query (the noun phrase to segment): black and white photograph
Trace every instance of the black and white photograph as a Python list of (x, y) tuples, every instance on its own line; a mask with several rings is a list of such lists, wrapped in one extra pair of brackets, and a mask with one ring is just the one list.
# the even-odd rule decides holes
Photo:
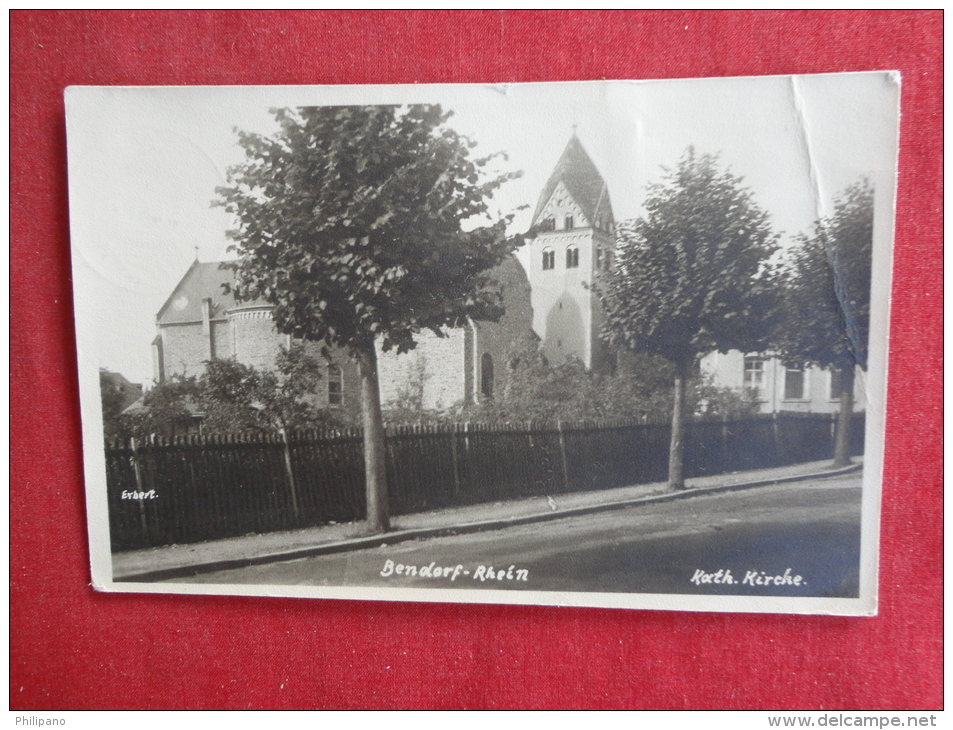
[(97, 590), (433, 602), (508, 603), (672, 610), (875, 615), (888, 323), (899, 117), (900, 75), (886, 72), (797, 76), (488, 85), (269, 87), (72, 87), (66, 90), (71, 245), (92, 581)]

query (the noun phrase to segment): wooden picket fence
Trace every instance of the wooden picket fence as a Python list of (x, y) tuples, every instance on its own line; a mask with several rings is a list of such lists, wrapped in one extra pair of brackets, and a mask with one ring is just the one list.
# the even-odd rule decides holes
[[(255, 434), (174, 437), (106, 444), (107, 483), (112, 549), (117, 551), (360, 520), (365, 517), (364, 468), (361, 430), (303, 431), (286, 436)], [(411, 425), (387, 428), (387, 471), (391, 513), (396, 515), (448, 507), (662, 481), (666, 479), (670, 426), (635, 422), (582, 422), (578, 423), (461, 424), (432, 426)], [(733, 420), (706, 420), (689, 423), (685, 453), (685, 474), (690, 477), (832, 458), (836, 421), (833, 415), (784, 413)], [(852, 430), (852, 453), (863, 453), (864, 414), (856, 414)]]

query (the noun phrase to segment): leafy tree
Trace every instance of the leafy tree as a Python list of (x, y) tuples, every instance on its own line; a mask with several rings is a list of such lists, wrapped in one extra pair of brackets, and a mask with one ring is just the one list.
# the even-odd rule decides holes
[(760, 208), (740, 178), (719, 168), (716, 156), (698, 155), (689, 147), (674, 170), (667, 170), (662, 182), (650, 186), (643, 217), (619, 224), (616, 257), (611, 271), (600, 288), (606, 313), (605, 338), (623, 350), (661, 355), (675, 366), (675, 379), (669, 471), (669, 488), (683, 489), (683, 448), (687, 382), (697, 371), (699, 356), (712, 351), (760, 351), (766, 346), (771, 329), (774, 293), (767, 262), (777, 249), (777, 236), (772, 233), (768, 214)]
[(310, 355), (304, 345), (298, 344), (286, 349), (282, 348), (277, 358), (275, 370), (263, 372), (257, 397), (261, 415), (269, 423), (279, 430), (287, 430), (312, 427), (342, 426), (342, 417), (334, 414), (328, 409), (316, 408), (314, 396), (318, 393), (324, 365), (317, 357)]
[(473, 158), (473, 143), (444, 124), (451, 115), (435, 105), (282, 108), (273, 112), (281, 130), (272, 136), (238, 132), (246, 160), (229, 171), (229, 185), (218, 189), (218, 203), (235, 216), (238, 227), (230, 233), (237, 260), (235, 294), (239, 300), (264, 299), (273, 305), (277, 330), (303, 340), (345, 348), (358, 365), (362, 386), (368, 529), (374, 532), (388, 529), (384, 439), (375, 344), (399, 353), (414, 349), (418, 332), (463, 325), (468, 318), (496, 320), (503, 314), (501, 294), (485, 272), (500, 263), (517, 245), (505, 237), (505, 220), (490, 222), (488, 201), (497, 188), (515, 175), (486, 173), (492, 158)]
[(99, 368), (100, 388), (103, 422), (103, 434), (107, 443), (116, 439), (126, 439), (129, 435), (125, 417), (123, 413), (124, 409), (136, 402), (142, 395), (142, 386), (130, 382), (119, 373), (112, 372), (105, 368)]
[(338, 425), (338, 421), (325, 411), (315, 406), (313, 396), (317, 393), (322, 369), (320, 361), (307, 353), (304, 347), (299, 344), (279, 351), (274, 370), (261, 371), (233, 360), (216, 359), (206, 362), (206, 370), (198, 381), (198, 399), (204, 413), (203, 430), (212, 433), (233, 432), (255, 430), (270, 432), (286, 432), (293, 429), (321, 426)]
[(275, 370), (261, 371), (231, 359), (215, 359), (205, 362), (205, 371), (199, 377), (176, 374), (145, 393), (141, 406), (131, 413), (120, 414), (114, 406), (116, 399), (111, 390), (104, 389), (104, 405), (108, 401), (115, 416), (111, 430), (107, 429), (107, 438), (147, 438), (152, 434), (171, 436), (193, 432), (197, 420), (201, 418), (201, 431), (206, 434), (215, 434), (257, 431), (271, 433), (303, 428), (341, 425), (340, 419), (314, 404), (322, 369), (320, 361), (306, 352), (303, 346), (295, 345), (278, 353)]
[(647, 420), (657, 420), (659, 413), (666, 413), (669, 405), (668, 380), (669, 365), (657, 358), (642, 356), (632, 366), (611, 375), (591, 371), (577, 358), (567, 358), (556, 366), (550, 365), (538, 351), (538, 343), (529, 338), (508, 352), (506, 360), (509, 371), (503, 387), (494, 399), (481, 403), (474, 416), (493, 421), (513, 421), (540, 420), (544, 421), (613, 419), (638, 417)]
[(712, 375), (695, 379), (691, 384), (688, 397), (689, 407), (696, 415), (715, 417), (743, 418), (757, 414), (760, 410), (760, 400), (756, 390), (748, 388), (741, 391), (728, 387), (715, 386)]
[(197, 381), (197, 404), (203, 416), (202, 431), (208, 434), (260, 431), (271, 431), (268, 424), (261, 419), (257, 406), (261, 375), (255, 368), (229, 359), (213, 359), (205, 363), (205, 370)]
[[(578, 359), (570, 358), (553, 367), (538, 352), (538, 343), (531, 337), (511, 347), (505, 359), (507, 374), (496, 396), (460, 411), (443, 414), (402, 412), (408, 421), (458, 421), (462, 419), (487, 422), (619, 420), (636, 418), (649, 422), (661, 422), (673, 412), (672, 385), (675, 367), (660, 356), (643, 353), (626, 355), (614, 374), (600, 373), (586, 368)], [(700, 415), (740, 417), (757, 413), (757, 402), (748, 396), (740, 395), (727, 388), (717, 388), (707, 379), (693, 376), (686, 391), (686, 411)]]
[(104, 436), (108, 440), (123, 436), (120, 422), (120, 417), (125, 399), (121, 389), (109, 372), (100, 367), (100, 390), (104, 429)]
[(196, 416), (200, 412), (199, 399), (199, 387), (196, 377), (175, 374), (163, 382), (155, 385), (143, 395), (141, 407), (131, 413), (123, 413), (120, 417), (117, 431), (124, 439), (133, 436), (140, 438), (147, 438), (153, 434), (168, 436), (183, 435), (189, 433)]
[(874, 191), (869, 181), (863, 180), (846, 189), (835, 203), (834, 214), (829, 218), (816, 221), (812, 232), (799, 238), (783, 277), (782, 315), (777, 328), (777, 346), (789, 366), (816, 364), (839, 373), (840, 403), (834, 465), (839, 466), (850, 464), (849, 447), (855, 373), (857, 366), (866, 371), (869, 324)]

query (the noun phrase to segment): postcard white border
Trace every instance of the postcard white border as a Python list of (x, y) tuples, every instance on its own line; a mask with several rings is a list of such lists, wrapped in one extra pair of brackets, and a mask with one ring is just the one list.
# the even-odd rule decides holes
[[(872, 281), (869, 365), (866, 375), (867, 412), (863, 483), (860, 597), (855, 599), (654, 594), (550, 592), (538, 591), (348, 587), (116, 582), (112, 577), (98, 373), (100, 354), (88, 345), (95, 342), (97, 323), (87, 302), (96, 300), (96, 281), (84, 257), (97, 243), (88, 236), (83, 223), (95, 214), (95, 203), (78, 187), (75, 174), (95, 152), (87, 138), (75, 134), (74, 118), (95, 116), (104, 110), (95, 108), (105, 94), (118, 94), (122, 89), (105, 87), (70, 87), (66, 92), (72, 257), (88, 527), (90, 542), (92, 584), (97, 590), (142, 593), (203, 594), (388, 601), (513, 604), (718, 612), (743, 612), (872, 616), (877, 610), (880, 511), (884, 452), (885, 408), (893, 236), (895, 223), (896, 169), (879, 170), (875, 179), (875, 238)], [(183, 95), (199, 94), (237, 106), (286, 106), (447, 102), (459, 93), (507, 94), (543, 86), (539, 84), (271, 87), (176, 87)], [(790, 77), (744, 77), (740, 78), (597, 82), (562, 82), (563, 87), (602, 85), (610, 91), (614, 84), (732, 84)], [(895, 72), (871, 72), (881, 74), (896, 96), (897, 118), (883, 121), (892, 125), (895, 157), (899, 130), (899, 74)]]

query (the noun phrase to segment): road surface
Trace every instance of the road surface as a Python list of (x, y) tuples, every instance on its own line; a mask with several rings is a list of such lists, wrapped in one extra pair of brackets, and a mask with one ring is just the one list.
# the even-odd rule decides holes
[(289, 585), (369, 586), (731, 595), (854, 597), (858, 594), (860, 535), (861, 474), (778, 485), (650, 504), (467, 535), (410, 541), (375, 548), (205, 574), (176, 582)]

